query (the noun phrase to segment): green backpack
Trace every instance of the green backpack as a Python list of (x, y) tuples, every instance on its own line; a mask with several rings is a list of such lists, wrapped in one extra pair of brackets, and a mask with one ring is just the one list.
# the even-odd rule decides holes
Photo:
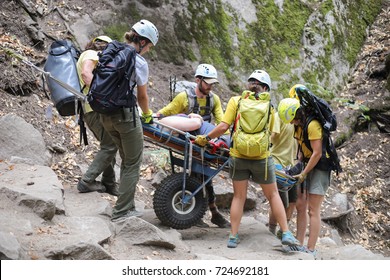
[(253, 92), (246, 90), (243, 93), (238, 103), (237, 114), (232, 133), (232, 147), (238, 151), (241, 155), (250, 158), (266, 157), (269, 149), (269, 131), (268, 126), (271, 109), (270, 94), (267, 92), (256, 94)]

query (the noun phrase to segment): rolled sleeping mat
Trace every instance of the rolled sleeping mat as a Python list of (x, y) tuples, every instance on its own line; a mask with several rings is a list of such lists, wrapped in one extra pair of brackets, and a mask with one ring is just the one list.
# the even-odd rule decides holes
[(275, 172), (278, 189), (281, 192), (286, 192), (288, 191), (296, 184), (297, 180), (290, 175), (286, 174), (286, 170), (279, 164), (275, 164)]

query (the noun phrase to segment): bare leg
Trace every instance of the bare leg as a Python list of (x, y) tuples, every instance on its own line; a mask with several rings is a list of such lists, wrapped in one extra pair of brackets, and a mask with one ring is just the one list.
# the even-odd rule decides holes
[(270, 203), (272, 213), (278, 222), (282, 231), (284, 232), (289, 230), (288, 229), (287, 220), (285, 210), (282, 201), (278, 192), (276, 182), (275, 183), (269, 184), (262, 184), (261, 186), (264, 194)]
[(248, 180), (245, 180), (241, 181), (233, 181), (233, 185), (234, 193), (233, 199), (231, 205), (230, 213), (231, 217), (231, 232), (233, 235), (237, 234), (243, 213), (243, 210), (247, 195), (247, 190)]
[(289, 205), (286, 210), (287, 221), (289, 222), (291, 219), (293, 215), (296, 208), (296, 204), (295, 202), (293, 203), (289, 203)]
[(304, 244), (304, 240), (307, 227), (307, 206), (306, 191), (302, 193), (299, 188), (298, 193), (298, 197), (296, 205), (297, 213), (297, 238), (302, 246)]
[(313, 250), (315, 249), (315, 246), (318, 239), (321, 227), (321, 222), (320, 213), (321, 205), (324, 199), (324, 196), (320, 195), (313, 194), (309, 194), (308, 198), (309, 210), (309, 222), (310, 220), (309, 235), (308, 243), (307, 245), (308, 249)]

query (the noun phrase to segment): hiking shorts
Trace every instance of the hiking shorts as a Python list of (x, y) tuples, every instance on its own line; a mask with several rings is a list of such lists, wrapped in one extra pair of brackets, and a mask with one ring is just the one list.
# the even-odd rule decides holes
[(307, 189), (309, 194), (323, 195), (324, 196), (330, 184), (330, 171), (323, 171), (315, 168), (310, 172), (309, 173), (306, 179), (306, 183)]
[(297, 193), (297, 188), (295, 184), (288, 192), (280, 192), (279, 190), (279, 194), (282, 200), (283, 204), (286, 210), (290, 203), (296, 203), (298, 194)]
[[(229, 172), (231, 180), (239, 181), (251, 179), (256, 183), (261, 184), (270, 184), (276, 182), (275, 169), (275, 165), (272, 157), (267, 158), (269, 159), (254, 160), (231, 157), (230, 162), (230, 168)], [(267, 168), (265, 167), (267, 163)]]

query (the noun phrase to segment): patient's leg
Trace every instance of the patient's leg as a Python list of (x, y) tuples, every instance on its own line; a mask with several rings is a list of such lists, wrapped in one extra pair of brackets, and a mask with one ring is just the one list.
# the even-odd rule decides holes
[(197, 130), (201, 127), (202, 123), (202, 120), (198, 118), (191, 118), (176, 116), (169, 116), (161, 119), (159, 122), (168, 126), (184, 131), (192, 131)]

